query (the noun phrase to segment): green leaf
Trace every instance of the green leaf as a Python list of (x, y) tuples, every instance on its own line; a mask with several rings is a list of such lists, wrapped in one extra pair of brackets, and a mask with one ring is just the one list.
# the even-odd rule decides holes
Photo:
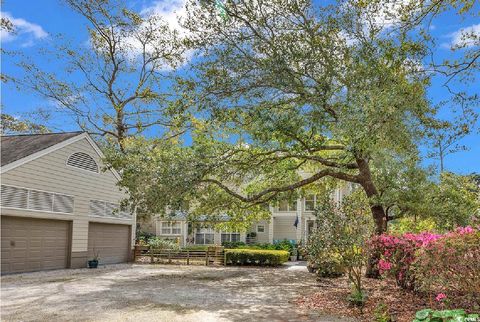
[(431, 309), (424, 309), (417, 312), (416, 311), (415, 317), (420, 320), (425, 320), (429, 315), (432, 311)]

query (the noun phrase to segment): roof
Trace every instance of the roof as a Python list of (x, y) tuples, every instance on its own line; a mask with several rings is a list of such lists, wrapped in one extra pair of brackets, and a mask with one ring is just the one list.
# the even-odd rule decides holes
[(79, 131), (77, 132), (51, 133), (43, 134), (36, 134), (14, 135), (1, 136), (1, 166), (6, 165), (53, 146), (83, 133)]
[(163, 216), (159, 216), (159, 219), (169, 220), (176, 221), (185, 221), (187, 220), (199, 222), (216, 221), (221, 222), (225, 221), (229, 221), (231, 218), (227, 214), (213, 215), (202, 215), (189, 217), (189, 214), (185, 212), (179, 211), (175, 211), (177, 212), (167, 214)]

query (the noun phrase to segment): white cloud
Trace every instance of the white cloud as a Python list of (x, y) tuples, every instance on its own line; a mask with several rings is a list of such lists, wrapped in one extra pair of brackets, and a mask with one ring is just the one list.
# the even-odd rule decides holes
[(10, 13), (6, 12), (1, 12), (2, 18), (7, 18), (13, 24), (14, 28), (14, 32), (9, 32), (5, 30), (1, 29), (1, 38), (2, 42), (10, 42), (19, 39), (23, 40), (22, 46), (27, 47), (33, 45), (35, 40), (39, 40), (44, 39), (48, 37), (48, 33), (39, 25), (25, 20), (25, 19), (13, 17)]
[(177, 30), (181, 34), (185, 34), (186, 30), (180, 26), (179, 20), (186, 17), (186, 0), (160, 0), (158, 1), (154, 1), (152, 5), (145, 8), (141, 11), (141, 15), (151, 15), (153, 14), (161, 16), (168, 24), (172, 28)]
[(476, 24), (471, 26), (462, 28), (455, 32), (451, 34), (450, 33), (451, 41), (449, 45), (448, 43), (448, 47), (453, 49), (477, 46), (480, 46), (480, 24)]

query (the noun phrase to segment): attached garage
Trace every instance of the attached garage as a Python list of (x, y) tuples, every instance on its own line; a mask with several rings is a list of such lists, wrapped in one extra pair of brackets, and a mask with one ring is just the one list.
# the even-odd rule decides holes
[(1, 216), (1, 269), (2, 273), (14, 273), (67, 268), (69, 263), (71, 221), (39, 219), (7, 216)]
[(100, 264), (112, 264), (126, 262), (129, 260), (130, 250), (130, 235), (131, 237), (130, 225), (110, 224), (90, 222), (88, 232), (88, 258), (93, 258), (94, 253), (98, 254)]

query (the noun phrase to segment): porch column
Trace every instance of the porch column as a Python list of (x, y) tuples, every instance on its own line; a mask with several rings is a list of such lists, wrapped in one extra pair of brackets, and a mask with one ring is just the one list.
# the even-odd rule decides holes
[(274, 209), (273, 206), (270, 205), (269, 208), (271, 215), (268, 226), (268, 239), (270, 244), (273, 244), (273, 240), (274, 226), (274, 218), (273, 213)]
[(187, 244), (188, 230), (188, 223), (186, 220), (183, 225), (183, 235), (182, 233), (183, 239), (183, 246), (184, 248)]
[(303, 199), (297, 199), (297, 206), (296, 215), (298, 219), (298, 223), (296, 229), (296, 241), (297, 243), (302, 240), (302, 204), (301, 200)]

